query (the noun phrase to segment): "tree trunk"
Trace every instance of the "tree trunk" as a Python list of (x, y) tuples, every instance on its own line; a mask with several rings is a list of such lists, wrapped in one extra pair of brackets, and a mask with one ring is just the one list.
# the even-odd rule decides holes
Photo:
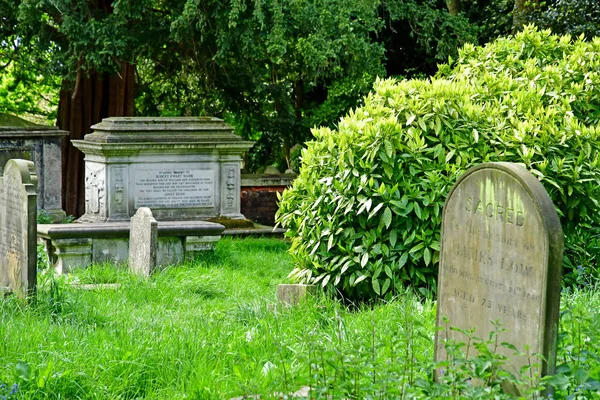
[(447, 0), (447, 7), (450, 14), (451, 15), (457, 15), (461, 10), (461, 0)]
[(62, 169), (63, 208), (67, 214), (79, 217), (85, 213), (85, 189), (84, 184), (85, 174), (83, 153), (72, 145), (70, 140), (83, 139), (86, 134), (90, 132), (91, 125), (98, 123), (104, 118), (115, 116), (133, 116), (134, 84), (134, 65), (124, 63), (119, 73), (112, 75), (93, 72), (87, 76), (83, 73), (78, 73), (75, 84), (75, 88), (71, 89), (71, 82), (64, 81), (59, 100), (57, 124), (59, 128), (70, 132), (69, 137), (63, 144)]
[(295, 119), (293, 133), (296, 135), (289, 135), (287, 146), (284, 144), (285, 157), (288, 169), (292, 169), (291, 160), (291, 150), (293, 146), (297, 143), (298, 139), (298, 132), (301, 128), (301, 125), (303, 116), (302, 111), (303, 111), (304, 95), (304, 83), (303, 79), (299, 79), (293, 83), (294, 108), (295, 114)]
[(527, 16), (532, 13), (538, 8), (539, 4), (539, 0), (515, 0), (513, 11), (513, 22), (512, 33), (515, 34), (522, 30), (522, 29), (527, 22)]

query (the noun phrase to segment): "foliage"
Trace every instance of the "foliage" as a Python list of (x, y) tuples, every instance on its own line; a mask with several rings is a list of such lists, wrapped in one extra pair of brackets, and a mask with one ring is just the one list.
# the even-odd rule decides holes
[(9, 386), (4, 383), (0, 383), (0, 395), (3, 400), (17, 399), (18, 397), (19, 388), (18, 384), (14, 384)]
[[(199, 12), (197, 1), (188, 1), (182, 10), (172, 9), (171, 38), (181, 44), (180, 55), (187, 60), (174, 67), (170, 64), (154, 63), (147, 69), (152, 75), (142, 75), (143, 79), (155, 80), (157, 75), (174, 82), (160, 88), (151, 82), (145, 88), (146, 104), (162, 100), (160, 112), (205, 113), (227, 117), (234, 127), (247, 138), (260, 141), (249, 163), (257, 166), (275, 161), (280, 169), (287, 170), (289, 151), (294, 144), (304, 140), (312, 125), (325, 123), (330, 124), (369, 89), (376, 76), (385, 73), (381, 63), (384, 48), (372, 40), (380, 28), (382, 23), (377, 14), (378, 1), (361, 0), (356, 2), (330, 1), (235, 2), (227, 5), (217, 1), (209, 1), (203, 6), (211, 12)], [(182, 93), (193, 95), (181, 104)], [(194, 104), (195, 97), (205, 100)]]
[(513, 11), (516, 0), (470, 0), (461, 2), (462, 12), (472, 24), (476, 24), (480, 29), (478, 37), (478, 43), (482, 45), (492, 41), (498, 37), (507, 36), (511, 33), (513, 26)]
[[(455, 54), (459, 45), (473, 38), (472, 29), (462, 16), (450, 17), (441, 1), (396, 0), (389, 2), (361, 0), (356, 2), (333, 1), (292, 1), (251, 3), (237, 0), (232, 7), (224, 7), (218, 1), (205, 4), (211, 13), (196, 12), (196, 3), (190, 0), (181, 13), (173, 13), (172, 35), (175, 41), (184, 43), (194, 54), (182, 52), (182, 58), (187, 59), (175, 68), (169, 62), (146, 63), (141, 75), (143, 96), (137, 105), (147, 113), (170, 114), (191, 114), (208, 113), (226, 118), (245, 137), (258, 142), (248, 158), (249, 169), (274, 164), (282, 171), (291, 166), (290, 149), (310, 137), (310, 128), (319, 125), (333, 126), (342, 114), (356, 105), (362, 95), (366, 94), (377, 76), (410, 72), (432, 72), (439, 61)], [(440, 29), (448, 34), (439, 36)]]
[(596, 296), (590, 294), (598, 289), (598, 282), (596, 279), (594, 284), (586, 285), (584, 290), (577, 290), (562, 296), (563, 300), (560, 323), (561, 327), (559, 338), (557, 360), (557, 375), (546, 378), (546, 384), (552, 385), (558, 390), (574, 399), (582, 399), (593, 398), (600, 394), (600, 366), (598, 362), (600, 358), (600, 313), (593, 306)]
[(600, 3), (595, 0), (552, 0), (545, 3), (545, 7), (540, 7), (536, 12), (529, 15), (528, 19), (533, 23), (542, 28), (548, 28), (557, 34), (570, 34), (575, 36), (584, 35), (587, 39), (591, 39), (596, 36), (600, 36)]
[(49, 82), (45, 79), (23, 65), (20, 65), (16, 62), (11, 62), (4, 69), (0, 68), (0, 113), (4, 113), (20, 115), (36, 115), (45, 117), (38, 122), (48, 122), (56, 117), (56, 103), (57, 87), (56, 82)]
[(590, 269), (598, 251), (592, 226), (598, 226), (600, 189), (598, 120), (600, 116), (599, 60), (595, 55), (600, 47), (600, 38), (590, 42), (555, 36), (529, 27), (514, 38), (501, 39), (484, 47), (464, 46), (455, 65), (443, 65), (438, 75), (430, 80), (379, 81), (365, 103), (342, 120), (337, 131), (324, 128), (313, 131), (316, 139), (303, 154), (303, 166), (292, 188), (283, 194), (277, 221), (287, 228), (292, 242), (291, 253), (297, 266), (290, 275), (304, 282), (318, 283), (351, 299), (391, 298), (399, 286), (410, 285), (435, 291), (442, 207), (447, 193), (460, 174), (473, 165), (490, 161), (508, 161), (522, 164), (540, 179), (556, 206), (566, 238), (565, 265), (571, 281), (574, 277), (571, 271), (580, 265)]
[(29, 116), (33, 115), (42, 116), (35, 122), (46, 123), (55, 117), (56, 99), (59, 83), (59, 77), (51, 74), (50, 61), (56, 46), (51, 46), (41, 51), (38, 41), (33, 40), (30, 35), (21, 30), (17, 17), (19, 8), (18, 4), (8, 1), (0, 1), (0, 39), (0, 91), (0, 113), (21, 115), (25, 114)]
[(451, 57), (455, 58), (458, 50), (464, 43), (475, 43), (480, 30), (478, 25), (482, 22), (475, 20), (471, 23), (465, 14), (451, 15), (448, 11), (446, 1), (432, 0), (397, 0), (382, 2), (381, 13), (386, 24), (380, 35), (379, 40), (386, 46), (385, 62), (387, 76), (398, 77), (430, 76), (436, 73), (438, 63), (445, 62)]
[[(321, 125), (332, 126), (369, 91), (376, 77), (391, 74), (434, 73), (437, 62), (456, 55), (456, 49), (466, 41), (474, 40), (474, 29), (463, 16), (449, 16), (443, 0), (391, 0), (325, 1), (319, 0), (254, 2), (238, 0), (226, 4), (219, 1), (100, 0), (93, 2), (86, 0), (0, 0), (0, 33), (9, 39), (0, 44), (0, 66), (4, 59), (14, 59), (12, 86), (20, 88), (11, 101), (15, 113), (32, 107), (31, 101), (47, 92), (27, 90), (42, 85), (41, 78), (51, 81), (52, 96), (45, 96), (52, 102), (62, 78), (62, 89), (71, 90), (77, 76), (94, 72), (116, 74), (124, 63), (135, 64), (138, 72), (136, 108), (140, 115), (212, 115), (226, 118), (243, 137), (259, 141), (248, 160), (253, 169), (274, 163), (283, 171), (290, 166), (290, 148), (310, 138), (310, 127)], [(83, 86), (75, 89), (85, 91), (94, 90)]]
[(39, 224), (47, 224), (58, 223), (65, 224), (72, 223), (76, 222), (74, 216), (70, 215), (66, 215), (63, 219), (57, 222), (54, 221), (53, 216), (43, 209), (39, 209), (37, 213), (36, 222)]

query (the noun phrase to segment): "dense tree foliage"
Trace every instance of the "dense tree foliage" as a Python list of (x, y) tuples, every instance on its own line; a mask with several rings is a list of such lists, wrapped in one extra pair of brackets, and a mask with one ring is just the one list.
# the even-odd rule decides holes
[(600, 3), (596, 0), (555, 0), (545, 3), (545, 7), (538, 7), (537, 12), (529, 14), (527, 20), (541, 27), (551, 29), (554, 33), (578, 35), (582, 34), (589, 39), (600, 34)]
[[(456, 54), (456, 49), (466, 42), (487, 41), (512, 30), (518, 5), (514, 0), (456, 0), (447, 4), (444, 0), (359, 0), (350, 2), (317, 0), (272, 0), (263, 2), (236, 0), (227, 3), (209, 0), (0, 0), (0, 99), (1, 110), (19, 113), (27, 111), (42, 112), (40, 97), (56, 102), (48, 93), (61, 88), (58, 115), (59, 126), (72, 132), (72, 138), (81, 138), (93, 123), (106, 116), (131, 115), (136, 107), (139, 115), (213, 115), (227, 118), (242, 136), (259, 141), (250, 158), (252, 168), (273, 163), (284, 169), (290, 164), (290, 149), (311, 137), (310, 128), (317, 126), (335, 127), (340, 116), (358, 104), (377, 76), (415, 76), (435, 74), (437, 64)], [(536, 7), (537, 2), (525, 2), (521, 8), (529, 15), (539, 15), (539, 25), (554, 23), (555, 28), (591, 34), (597, 17), (597, 5), (591, 1), (556, 0)], [(72, 175), (64, 181), (68, 213), (81, 214), (82, 163), (80, 154), (72, 148), (65, 148), (66, 170)]]
[(18, 22), (17, 15), (18, 7), (0, 1), (0, 112), (20, 115), (24, 114), (35, 115), (45, 118), (52, 119), (56, 117), (56, 101), (53, 95), (60, 79), (55, 73), (51, 59), (52, 54), (56, 47), (52, 45), (42, 45), (30, 35), (22, 31)]
[(61, 67), (60, 76), (66, 79), (63, 89), (80, 89), (76, 84), (81, 75), (121, 73), (125, 62), (138, 66), (138, 108), (141, 114), (212, 114), (227, 117), (245, 137), (264, 140), (258, 147), (257, 158), (262, 164), (280, 159), (280, 148), (287, 157), (291, 147), (309, 137), (309, 127), (322, 124), (330, 126), (370, 88), (376, 76), (395, 74), (433, 73), (437, 63), (454, 54), (459, 45), (475, 38), (473, 30), (463, 16), (450, 16), (442, 0), (397, 0), (389, 2), (366, 0), (352, 2), (309, 0), (254, 2), (239, 0), (228, 3), (208, 0), (169, 1), (49, 0), (1, 0), (1, 5), (12, 10), (6, 17), (23, 37), (32, 37), (48, 49), (53, 45), (52, 62)]
[(197, 4), (189, 2), (181, 13), (173, 15), (172, 38), (194, 54), (180, 53), (185, 60), (174, 68), (172, 63), (149, 61), (140, 70), (142, 82), (138, 106), (146, 114), (208, 113), (227, 117), (241, 135), (259, 141), (251, 156), (254, 166), (275, 162), (284, 169), (289, 165), (289, 149), (310, 137), (310, 128), (317, 125), (333, 126), (344, 112), (357, 104), (378, 76), (435, 72), (436, 64), (455, 54), (459, 45), (475, 38), (474, 30), (464, 16), (450, 16), (443, 1), (399, 0), (388, 2), (361, 0), (354, 2), (330, 1), (290, 1), (254, 3), (239, 1), (223, 7), (220, 2), (204, 2), (203, 7), (213, 12), (198, 12)]

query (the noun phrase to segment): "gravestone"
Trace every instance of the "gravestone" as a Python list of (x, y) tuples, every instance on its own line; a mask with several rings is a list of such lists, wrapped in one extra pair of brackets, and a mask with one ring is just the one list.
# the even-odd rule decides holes
[[(556, 347), (559, 313), (563, 235), (557, 213), (551, 200), (540, 182), (529, 172), (514, 163), (487, 163), (469, 169), (454, 185), (447, 198), (443, 213), (438, 289), (437, 326), (446, 328), (443, 318), (449, 319), (448, 325), (467, 330), (475, 327), (475, 336), (486, 339), (494, 328), (491, 322), (497, 320), (506, 331), (499, 334), (499, 341), (513, 344), (522, 352), (528, 345), (531, 353), (542, 354), (547, 362), (533, 360), (541, 365), (533, 370), (542, 376), (552, 374), (555, 369)], [(441, 361), (446, 359), (445, 338), (466, 342), (466, 335), (457, 331), (445, 329), (436, 332), (435, 359)], [(506, 370), (518, 376), (521, 367), (528, 364), (527, 358), (514, 356), (512, 351), (503, 347), (498, 350), (509, 358)], [(518, 393), (519, 387), (504, 387), (505, 392)], [(445, 372), (436, 369), (436, 378)]]
[(5, 291), (10, 291), (21, 297), (34, 293), (36, 282), (37, 242), (37, 226), (36, 222), (37, 210), (37, 178), (33, 162), (19, 159), (13, 159), (8, 161), (4, 167), (3, 175), (0, 179), (0, 290)]
[(158, 223), (154, 218), (150, 209), (146, 207), (141, 207), (131, 219), (129, 246), (129, 267), (130, 271), (143, 276), (148, 276), (152, 273), (156, 266)]

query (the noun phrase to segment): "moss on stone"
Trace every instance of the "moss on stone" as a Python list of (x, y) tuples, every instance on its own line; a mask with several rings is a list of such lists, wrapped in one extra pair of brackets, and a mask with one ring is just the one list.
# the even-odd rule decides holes
[(3, 113), (0, 113), (0, 126), (8, 126), (23, 127), (36, 126), (37, 124), (31, 122), (16, 116), (11, 115)]
[(227, 229), (254, 228), (254, 222), (250, 220), (246, 219), (235, 219), (224, 217), (216, 217), (207, 220), (210, 222), (218, 223), (222, 225)]

